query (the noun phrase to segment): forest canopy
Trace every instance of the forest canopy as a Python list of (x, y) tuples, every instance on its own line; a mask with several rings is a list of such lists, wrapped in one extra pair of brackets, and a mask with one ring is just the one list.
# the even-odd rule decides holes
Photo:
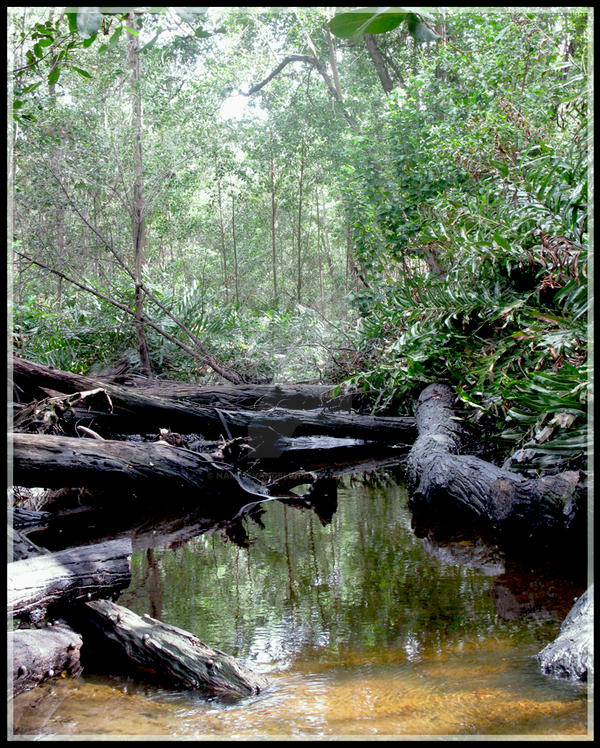
[(496, 449), (521, 456), (514, 468), (535, 471), (585, 467), (588, 436), (589, 334), (588, 177), (591, 171), (590, 73), (591, 9), (582, 7), (388, 9), (388, 13), (323, 7), (273, 8), (73, 8), (9, 7), (10, 150), (9, 251), (12, 344), (15, 355), (81, 374), (101, 373), (125, 358), (133, 371), (154, 377), (192, 381), (325, 381), (365, 391), (375, 414), (405, 413), (427, 382), (450, 383), (469, 415), (494, 433)]

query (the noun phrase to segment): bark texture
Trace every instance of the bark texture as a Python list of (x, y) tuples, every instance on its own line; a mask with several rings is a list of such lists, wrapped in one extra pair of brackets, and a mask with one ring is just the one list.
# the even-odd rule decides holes
[[(210, 487), (214, 494), (234, 496), (258, 496), (269, 498), (270, 494), (255, 480), (234, 470), (226, 464), (210, 461), (210, 456), (204, 456), (187, 449), (175, 447), (163, 442), (140, 443), (27, 434), (13, 434), (13, 470), (15, 482), (20, 485), (35, 486), (42, 484), (48, 488), (91, 486), (101, 489), (119, 489), (138, 485), (151, 493), (175, 488), (193, 490)], [(122, 501), (123, 492), (119, 491), (117, 500)]]
[(262, 675), (252, 672), (239, 661), (217, 649), (209, 647), (192, 634), (176, 627), (163, 623), (148, 615), (139, 616), (126, 608), (106, 600), (99, 600), (85, 604), (76, 614), (76, 628), (81, 626), (87, 647), (93, 648), (95, 655), (110, 663), (111, 671), (114, 665), (127, 671), (133, 670), (165, 686), (183, 689), (198, 689), (213, 695), (224, 695), (244, 696), (261, 693), (269, 684)]
[(68, 626), (61, 624), (41, 629), (18, 629), (7, 632), (7, 649), (12, 658), (13, 696), (34, 688), (42, 681), (64, 674), (75, 677), (81, 673), (80, 654), (83, 639)]
[(563, 530), (573, 527), (584, 511), (585, 496), (580, 473), (570, 472), (538, 479), (529, 479), (476, 457), (460, 454), (464, 434), (454, 411), (455, 397), (451, 388), (443, 384), (431, 384), (422, 391), (416, 407), (416, 417), (419, 436), (413, 445), (407, 460), (407, 478), (413, 506), (425, 505), (459, 509), (498, 529), (525, 530), (528, 535), (550, 531)]
[(34, 620), (41, 620), (47, 608), (58, 603), (63, 607), (76, 601), (109, 596), (120, 591), (130, 584), (131, 540), (123, 538), (96, 545), (73, 548), (54, 553), (16, 561), (7, 566), (7, 605), (8, 615), (19, 616), (35, 614)]
[(545, 647), (537, 656), (540, 665), (543, 672), (554, 677), (580, 681), (593, 680), (593, 626), (594, 592), (592, 584), (588, 589), (577, 601), (561, 625), (560, 632), (556, 639)]

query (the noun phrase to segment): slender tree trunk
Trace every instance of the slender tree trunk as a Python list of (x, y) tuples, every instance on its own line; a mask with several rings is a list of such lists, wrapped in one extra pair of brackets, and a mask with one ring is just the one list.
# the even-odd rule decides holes
[(236, 298), (236, 302), (239, 306), (239, 277), (238, 272), (237, 249), (236, 245), (235, 224), (235, 197), (236, 196), (232, 195), (232, 237), (234, 260), (235, 293)]
[(372, 34), (365, 34), (364, 37), (366, 46), (376, 70), (378, 76), (383, 89), (386, 94), (390, 93), (393, 89), (393, 83), (390, 77), (384, 60), (378, 47), (376, 40)]
[[(146, 234), (145, 219), (146, 207), (145, 203), (143, 177), (143, 140), (141, 72), (139, 49), (139, 37), (128, 33), (128, 52), (131, 81), (134, 139), (134, 149), (133, 164), (134, 174), (132, 224), (132, 233), (134, 249), (134, 264), (135, 288), (134, 295), (136, 335), (141, 368), (144, 374), (148, 377), (152, 376), (148, 349), (143, 320), (143, 308), (142, 271), (145, 260), (144, 254)], [(131, 28), (141, 25), (137, 21), (134, 14), (130, 13), (128, 17), (128, 22)]]
[[(60, 190), (57, 191), (58, 201), (56, 208), (57, 212), (56, 234), (57, 238), (56, 249), (59, 269), (64, 266), (65, 248), (65, 225), (64, 220), (65, 210), (62, 204), (63, 198)], [(58, 141), (57, 145), (52, 151), (50, 158), (53, 169), (57, 174), (61, 175), (61, 170), (62, 156), (60, 144), (63, 134), (62, 127), (59, 126), (55, 133)], [(56, 83), (49, 83), (48, 87), (51, 104), (53, 108), (56, 103)], [(57, 276), (57, 295), (58, 307), (60, 308), (62, 297), (62, 287), (63, 279)], [(53, 70), (58, 61), (55, 55), (52, 61), (52, 68)], [(50, 9), (49, 20), (53, 20), (54, 9)]]
[[(342, 94), (339, 77), (335, 49), (335, 44), (334, 39), (330, 32), (328, 27), (326, 26), (326, 30), (329, 52), (329, 59), (335, 88), (339, 100), (342, 101)], [(333, 16), (333, 8), (329, 8), (329, 15)]]
[(274, 303), (276, 307), (278, 302), (278, 297), (276, 259), (276, 204), (275, 189), (273, 148), (271, 142), (270, 161), (271, 202), (271, 228), (272, 250), (273, 285)]
[(327, 226), (327, 220), (326, 207), (324, 193), (321, 191), (322, 221), (323, 247), (325, 252), (325, 256), (329, 271), (332, 289), (335, 288), (335, 278), (333, 262), (331, 252), (331, 248)]
[(216, 172), (218, 197), (219, 219), (220, 224), (221, 246), (223, 266), (223, 283), (225, 290), (225, 299), (227, 303), (229, 299), (228, 294), (227, 262), (226, 253), (225, 233), (223, 217), (222, 204), (221, 181), (218, 164), (216, 162)]
[(320, 218), (319, 211), (318, 188), (319, 187), (315, 186), (316, 211), (317, 235), (318, 263), (319, 271), (320, 301), (321, 314), (324, 315), (324, 296), (323, 273), (322, 250), (322, 242)]
[(301, 146), (300, 163), (299, 186), (298, 220), (297, 233), (297, 299), (298, 303), (301, 303), (301, 292), (302, 280), (301, 267), (302, 263), (301, 248), (302, 205), (303, 199), (303, 194), (302, 194), (304, 171), (304, 140), (302, 140)]

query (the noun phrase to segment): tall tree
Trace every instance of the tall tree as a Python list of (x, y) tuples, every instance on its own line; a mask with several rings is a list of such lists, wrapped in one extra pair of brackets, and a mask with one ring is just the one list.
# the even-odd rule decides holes
[[(133, 153), (133, 171), (134, 175), (133, 192), (133, 201), (131, 213), (132, 232), (134, 253), (134, 280), (135, 286), (134, 295), (136, 335), (141, 368), (146, 376), (152, 376), (148, 347), (143, 320), (143, 307), (142, 274), (145, 261), (144, 251), (146, 239), (146, 207), (144, 195), (143, 158), (143, 128), (140, 48), (138, 34), (128, 32), (127, 42), (130, 79), (134, 146)], [(128, 17), (131, 30), (141, 27), (141, 20), (138, 14), (131, 12)]]

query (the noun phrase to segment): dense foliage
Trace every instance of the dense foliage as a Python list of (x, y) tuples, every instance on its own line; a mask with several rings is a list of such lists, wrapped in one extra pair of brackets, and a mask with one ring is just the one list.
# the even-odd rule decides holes
[[(211, 369), (176, 345), (194, 336), (221, 362), (253, 379), (324, 379), (350, 383), (371, 392), (374, 411), (406, 411), (425, 383), (443, 379), (454, 386), (470, 414), (486, 425), (506, 454), (520, 448), (521, 467), (538, 470), (585, 465), (588, 379), (588, 178), (591, 125), (587, 108), (589, 14), (586, 8), (452, 9), (401, 13), (398, 23), (379, 13), (374, 26), (359, 14), (328, 25), (334, 9), (302, 8), (167, 9), (141, 15), (137, 32), (126, 14), (60, 15), (60, 9), (13, 8), (9, 14), (14, 88), (12, 132), (13, 342), (17, 354), (77, 372), (99, 371), (126, 355), (134, 367), (140, 362), (133, 316), (140, 313), (139, 284), (145, 285), (143, 314), (160, 330), (144, 325), (154, 375), (194, 380), (211, 375)], [(139, 36), (140, 79), (136, 83), (128, 35)], [(142, 247), (131, 239), (141, 212), (145, 220)], [(135, 117), (137, 95), (142, 101), (143, 119)]]
[[(471, 12), (448, 19), (446, 34), (460, 41), (461, 49), (449, 43), (422, 57), (420, 69), (390, 102), (370, 132), (352, 146), (341, 184), (352, 210), (357, 253), (370, 286), (353, 295), (362, 316), (362, 359), (350, 380), (371, 389), (379, 406), (414, 395), (426, 381), (446, 380), (455, 386), (461, 399), (506, 440), (507, 448), (526, 447), (519, 457), (539, 467), (557, 469), (582, 458), (587, 442), (587, 336), (588, 138), (586, 79), (585, 15), (520, 14), (490, 13), (480, 16)], [(367, 169), (376, 142), (385, 173)]]

